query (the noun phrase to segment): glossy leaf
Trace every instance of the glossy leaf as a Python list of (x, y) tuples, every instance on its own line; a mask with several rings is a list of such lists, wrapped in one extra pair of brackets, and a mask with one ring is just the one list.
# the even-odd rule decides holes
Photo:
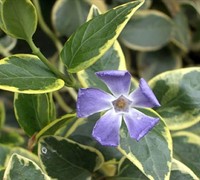
[(30, 136), (39, 131), (47, 125), (56, 118), (55, 110), (55, 106), (52, 98), (52, 94), (51, 93), (45, 94), (37, 94), (33, 95), (29, 94), (23, 94), (15, 93), (14, 101), (14, 105), (15, 115), (18, 122), (25, 132)]
[(74, 114), (67, 114), (58, 119), (56, 119), (50, 123), (42, 129), (35, 135), (32, 136), (31, 140), (29, 140), (29, 148), (31, 148), (31, 149), (36, 145), (38, 141), (42, 136), (49, 135), (53, 135), (59, 130), (63, 127), (67, 127), (70, 123), (76, 120), (76, 115)]
[(179, 11), (175, 16), (173, 20), (174, 20), (174, 30), (172, 38), (172, 41), (177, 45), (183, 50), (186, 52), (188, 51), (190, 44), (191, 37), (190, 34), (189, 26), (187, 18), (185, 14), (183, 13), (185, 12)]
[(124, 124), (122, 125), (121, 130), (121, 141), (118, 150), (127, 158), (144, 174), (150, 179), (154, 180), (155, 179), (161, 179), (159, 180), (169, 179), (171, 167), (172, 155), (172, 145), (171, 136), (169, 130), (161, 117), (153, 111), (151, 110), (145, 110), (144, 113), (150, 116), (155, 117), (159, 117), (160, 119), (159, 123), (146, 135), (138, 142), (133, 139), (129, 137), (127, 130), (127, 129)]
[(173, 137), (173, 141), (174, 155), (175, 158), (180, 161), (186, 165), (199, 177), (200, 177), (200, 137), (192, 133), (190, 133), (185, 131), (181, 131), (176, 133), (171, 137)]
[(26, 179), (33, 180), (37, 179), (38, 180), (50, 180), (50, 179), (47, 175), (43, 173), (38, 165), (34, 162), (29, 159), (26, 158), (22, 156), (17, 154), (13, 154), (10, 159), (5, 171), (3, 179), (10, 180), (14, 179), (17, 180)]
[(104, 14), (98, 16), (83, 24), (69, 39), (65, 44), (63, 49), (61, 53), (61, 58), (66, 67), (69, 72), (74, 73), (79, 71), (85, 69), (95, 63), (113, 44), (128, 21), (136, 10), (142, 5), (143, 1), (139, 0), (138, 1), (134, 1), (115, 8), (110, 10)]
[(162, 106), (156, 109), (156, 110), (164, 119), (171, 130), (177, 130), (186, 128), (191, 126), (199, 122), (200, 108), (200, 83), (199, 85), (200, 77), (200, 68), (183, 68), (185, 69), (180, 69), (166, 72), (159, 75), (152, 79), (149, 83), (155, 94)]
[(126, 46), (134, 50), (144, 51), (148, 51), (157, 50), (159, 49), (168, 43), (171, 37), (173, 25), (171, 19), (163, 13), (153, 10), (140, 10), (142, 11), (138, 11), (136, 15), (132, 18), (124, 29), (121, 34), (120, 39)]
[(81, 25), (86, 21), (87, 15), (90, 7), (89, 3), (83, 0), (79, 1), (63, 0), (59, 0), (57, 1), (56, 1), (53, 7), (52, 16), (52, 21), (55, 29), (58, 34), (62, 36), (65, 35), (65, 36), (69, 36)]
[(186, 129), (185, 130), (197, 135), (200, 137), (200, 123), (198, 123)]
[[(185, 33), (185, 37), (182, 37), (183, 40), (189, 37), (192, 39), (192, 40), (189, 45), (190, 51), (199, 51), (200, 47), (200, 17), (199, 19), (200, 11), (200, 2), (197, 0), (192, 0), (194, 1), (188, 0), (184, 0), (179, 2), (181, 6), (180, 6), (182, 11), (184, 14), (184, 16), (187, 16), (186, 23), (189, 24), (190, 32), (186, 35)], [(183, 27), (180, 27), (181, 28), (180, 31), (185, 32), (189, 31), (187, 30), (183, 29), (184, 25), (184, 20), (182, 24), (183, 26)], [(183, 32), (182, 35), (184, 35)]]
[[(32, 38), (37, 26), (37, 16), (35, 8), (31, 2), (30, 0), (18, 0), (16, 4), (16, 1), (14, 0), (4, 0), (1, 6), (1, 21), (0, 25), (4, 28), (2, 28), (7, 34), (16, 38), (27, 40), (31, 38)], [(3, 23), (3, 27), (2, 25)]]
[[(17, 154), (27, 158), (32, 161), (36, 163), (37, 164), (39, 164), (39, 159), (37, 155), (28, 150), (24, 148), (18, 147), (12, 147), (9, 154), (9, 157), (13, 155), (13, 154)], [(8, 158), (7, 160), (9, 160)], [(7, 165), (7, 162), (6, 163)]]
[(180, 58), (179, 54), (174, 51), (174, 49), (170, 49), (169, 47), (167, 47), (160, 49), (161, 50), (146, 52), (140, 52), (138, 55), (137, 62), (137, 66), (139, 70), (139, 75), (147, 80), (148, 80), (157, 75), (168, 70), (177, 69), (175, 68), (180, 68), (182, 63), (182, 59)]
[(24, 93), (31, 94), (38, 94), (55, 91), (63, 87), (64, 85), (64, 81), (60, 79), (59, 79), (47, 68), (37, 57), (32, 55), (18, 54), (19, 55), (14, 55), (5, 58), (0, 61), (0, 89), (6, 90), (8, 91)]
[[(95, 72), (101, 71), (104, 70), (108, 70), (112, 69), (119, 70), (125, 70), (126, 68), (125, 58), (121, 48), (117, 40), (116, 40), (111, 48), (96, 62), (91, 66), (88, 68), (77, 73), (79, 80), (83, 86), (84, 87), (97, 87), (105, 90), (109, 90), (108, 89), (105, 85), (100, 79), (96, 77)], [(100, 11), (93, 6), (90, 11), (89, 15), (88, 16), (88, 20), (100, 15)]]
[(185, 165), (179, 161), (175, 159), (174, 158), (172, 162), (172, 166), (170, 180), (195, 180), (195, 179), (197, 180), (198, 178), (191, 169), (190, 169)]
[(100, 10), (97, 6), (93, 5), (92, 5), (90, 9), (87, 17), (87, 21), (88, 21), (95, 17), (100, 15), (101, 14), (102, 14)]
[(11, 147), (1, 144), (0, 145), (0, 167), (4, 167), (6, 160), (7, 159), (9, 154), (11, 150)]
[(86, 179), (90, 177), (91, 177), (91, 173), (96, 170), (99, 169), (103, 162), (103, 157), (100, 152), (93, 148), (88, 146), (82, 145), (68, 139), (59, 137), (52, 136), (48, 136), (43, 138), (42, 138), (39, 143), (39, 147), (38, 152), (42, 163), (43, 168), (52, 178), (56, 178), (60, 180), (65, 180), (66, 178), (74, 180), (77, 179)]
[(31, 152), (23, 148), (17, 147), (13, 147), (6, 145), (1, 145), (0, 143), (0, 167), (5, 167), (7, 164), (9, 159), (12, 154), (16, 153), (29, 159), (37, 163), (39, 163), (39, 160), (37, 156)]
[(88, 145), (86, 146), (91, 146), (99, 150), (103, 155), (106, 162), (108, 161), (112, 161), (113, 159), (118, 161), (122, 158), (122, 154), (115, 148), (117, 147), (103, 146), (92, 137), (92, 131), (95, 125), (96, 121), (100, 118), (99, 114), (96, 114), (91, 116), (86, 119), (82, 119), (82, 118), (74, 122), (69, 129), (67, 134), (65, 136), (81, 144)]
[(120, 160), (119, 165), (119, 171), (117, 177), (114, 178), (117, 180), (124, 180), (122, 179), (127, 180), (148, 180), (148, 178), (134, 165), (131, 161), (126, 158), (122, 158), (122, 160)]
[(12, 131), (12, 130), (11, 128), (9, 132), (7, 132), (3, 130), (1, 130), (0, 135), (0, 142), (3, 144), (11, 146), (19, 146), (24, 144), (24, 138), (18, 133), (20, 132)]
[(97, 87), (105, 90), (108, 91), (108, 89), (104, 83), (95, 75), (96, 72), (104, 70), (125, 70), (126, 68), (124, 55), (123, 54), (120, 46), (116, 41), (114, 44), (98, 61), (88, 68), (79, 72), (78, 71), (78, 76), (79, 80), (83, 86), (84, 87)]

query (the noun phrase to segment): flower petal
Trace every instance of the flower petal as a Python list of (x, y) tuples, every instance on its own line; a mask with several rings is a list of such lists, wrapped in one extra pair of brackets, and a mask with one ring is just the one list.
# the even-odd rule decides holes
[(121, 124), (122, 119), (122, 115), (120, 115), (114, 112), (113, 110), (110, 110), (104, 114), (97, 122), (94, 127), (92, 134), (95, 139), (101, 144), (104, 145), (113, 146), (117, 146), (119, 143), (119, 131)]
[(133, 102), (133, 106), (136, 107), (150, 107), (148, 108), (156, 107), (160, 106), (160, 104), (152, 91), (145, 80), (142, 77), (140, 80), (139, 88), (138, 88), (129, 95), (130, 100), (134, 101)]
[(82, 89), (84, 88), (80, 89), (79, 88), (77, 103), (77, 116), (80, 117), (87, 117), (93, 114), (101, 111), (106, 110), (112, 107), (112, 101), (114, 97), (111, 95), (101, 90), (94, 88), (90, 88)]
[(130, 73), (127, 71), (111, 70), (107, 70), (109, 71), (101, 71), (96, 73), (96, 74), (107, 86), (113, 94), (117, 97), (123, 94), (126, 95), (128, 95), (130, 89), (131, 77)]
[(156, 118), (148, 116), (139, 111), (135, 109), (131, 109), (129, 113), (124, 116), (124, 120), (128, 129), (131, 138), (137, 139), (136, 140), (138, 141), (143, 137), (159, 122), (159, 118)]

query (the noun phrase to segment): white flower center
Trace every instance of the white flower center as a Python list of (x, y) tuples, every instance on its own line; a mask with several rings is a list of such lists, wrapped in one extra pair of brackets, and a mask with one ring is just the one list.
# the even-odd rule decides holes
[(119, 97), (119, 98), (113, 101), (112, 100), (113, 107), (114, 105), (115, 112), (128, 112), (129, 111), (129, 107), (132, 102), (133, 101), (131, 101), (122, 95)]

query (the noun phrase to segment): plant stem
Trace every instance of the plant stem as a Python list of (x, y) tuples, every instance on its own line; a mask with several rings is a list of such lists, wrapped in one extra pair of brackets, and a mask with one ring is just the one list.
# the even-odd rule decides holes
[(73, 88), (69, 87), (65, 87), (64, 90), (66, 90), (76, 102), (77, 99), (77, 93)]
[(28, 39), (27, 41), (33, 52), (33, 54), (37, 55), (44, 64), (56, 75), (60, 78), (65, 81), (66, 86), (68, 86), (73, 87), (74, 85), (74, 81), (69, 77), (65, 76), (65, 74), (61, 73), (54, 65), (49, 62), (47, 58), (43, 55), (39, 49), (39, 48), (36, 47), (32, 39), (33, 38)]
[(55, 98), (60, 106), (65, 112), (69, 113), (73, 111), (73, 109), (68, 106), (64, 101), (60, 94), (59, 94), (56, 90), (53, 94)]
[(49, 36), (54, 43), (59, 53), (62, 50), (63, 46), (62, 44), (52, 31), (50, 29), (45, 22), (42, 15), (40, 6), (38, 0), (33, 0), (35, 6), (37, 11), (38, 19), (40, 26), (45, 33)]

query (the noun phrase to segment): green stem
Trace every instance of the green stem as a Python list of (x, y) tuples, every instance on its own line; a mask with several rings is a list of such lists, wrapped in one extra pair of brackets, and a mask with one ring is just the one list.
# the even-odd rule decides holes
[(66, 90), (71, 96), (76, 102), (77, 100), (77, 93), (73, 88), (69, 87), (65, 87), (64, 90), (66, 89)]
[(51, 39), (54, 43), (59, 53), (62, 50), (63, 46), (62, 44), (52, 31), (50, 29), (45, 22), (42, 15), (40, 6), (38, 0), (33, 0), (35, 6), (37, 11), (38, 19), (40, 26), (43, 30)]
[(71, 78), (70, 80), (70, 77), (66, 77), (64, 74), (59, 71), (58, 70), (54, 65), (49, 62), (47, 58), (43, 55), (39, 49), (39, 48), (36, 47), (32, 39), (32, 38), (28, 39), (27, 41), (33, 52), (33, 54), (37, 55), (44, 64), (56, 75), (60, 78), (65, 81), (66, 86), (72, 86), (70, 87), (74, 86), (74, 82)]
[[(39, 24), (41, 28), (53, 42), (59, 53), (60, 53), (63, 47), (63, 45), (57, 37), (48, 26), (45, 22), (41, 12), (40, 4), (39, 4), (38, 0), (33, 0), (35, 6), (37, 11), (38, 18)], [(62, 62), (61, 61), (60, 59), (59, 61), (59, 70), (62, 72), (64, 72), (64, 66)]]
[[(62, 44), (52, 31), (47, 25), (45, 22), (41, 12), (40, 4), (39, 4), (38, 0), (33, 0), (35, 7), (37, 11), (38, 19), (41, 29), (45, 32), (54, 43), (59, 53), (62, 50), (63, 46)], [(73, 85), (68, 85), (69, 86), (77, 88), (79, 88), (79, 85), (75, 84), (76, 80), (75, 80), (73, 75), (69, 73), (70, 74), (67, 74), (67, 76), (71, 81), (69, 83)], [(60, 73), (64, 71), (63, 65), (61, 61), (59, 61), (60, 65), (59, 63), (59, 68), (61, 72)], [(66, 84), (68, 83), (68, 80), (64, 79), (66, 80), (62, 79), (66, 82)], [(73, 94), (76, 93), (74, 90)], [(54, 73), (56, 74), (55, 71)], [(67, 73), (69, 72), (65, 72)]]
[(59, 93), (55, 91), (53, 94), (55, 98), (60, 106), (65, 112), (69, 113), (73, 111), (73, 109), (68, 106), (63, 99)]
[(64, 137), (68, 137), (76, 130), (79, 125), (83, 123), (84, 120), (85, 122), (85, 118), (80, 118), (76, 120), (74, 124), (70, 127)]

